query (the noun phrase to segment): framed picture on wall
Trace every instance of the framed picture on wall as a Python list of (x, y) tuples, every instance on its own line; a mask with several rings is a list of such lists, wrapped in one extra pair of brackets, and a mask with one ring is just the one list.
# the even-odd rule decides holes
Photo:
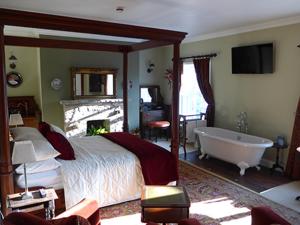
[(11, 71), (13, 72), (9, 72), (6, 76), (7, 80), (7, 85), (11, 87), (17, 87), (21, 85), (23, 81), (21, 74), (17, 72)]

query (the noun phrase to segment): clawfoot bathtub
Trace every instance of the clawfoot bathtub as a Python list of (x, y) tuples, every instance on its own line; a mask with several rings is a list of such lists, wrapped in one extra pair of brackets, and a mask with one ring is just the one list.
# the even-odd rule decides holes
[(264, 152), (267, 147), (270, 147), (274, 144), (271, 140), (250, 135), (219, 128), (211, 127), (201, 127), (193, 129), (199, 138), (202, 154), (199, 156), (200, 160), (206, 156), (210, 156), (232, 163), (237, 165), (240, 169), (240, 174), (241, 176), (245, 174), (245, 170), (250, 167), (255, 167), (259, 170), (259, 164), (261, 159)]

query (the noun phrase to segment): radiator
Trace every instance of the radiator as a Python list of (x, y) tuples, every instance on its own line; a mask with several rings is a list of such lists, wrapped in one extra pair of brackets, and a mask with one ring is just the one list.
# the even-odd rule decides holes
[(187, 120), (186, 123), (187, 121), (186, 128), (186, 133), (187, 143), (195, 143), (195, 137), (194, 128), (199, 127), (205, 127), (207, 122), (206, 120)]

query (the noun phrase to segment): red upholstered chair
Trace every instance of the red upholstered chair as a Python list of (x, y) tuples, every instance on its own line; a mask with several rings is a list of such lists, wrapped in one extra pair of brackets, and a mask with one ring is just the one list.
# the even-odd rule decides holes
[(62, 225), (71, 225), (75, 224), (82, 225), (99, 225), (100, 223), (99, 207), (97, 201), (93, 200), (84, 199), (79, 203), (56, 217), (52, 220), (46, 220), (33, 215), (28, 213), (16, 212), (10, 214), (4, 218), (4, 225)]
[[(271, 208), (267, 207), (253, 207), (251, 211), (252, 223), (250, 224), (255, 225), (269, 225), (274, 224), (287, 225), (291, 225), (291, 224), (274, 212)], [(186, 220), (182, 220), (178, 225), (201, 225), (201, 224), (198, 220), (194, 219), (184, 219)], [(155, 223), (147, 223), (147, 225), (158, 225)]]
[(269, 225), (274, 224), (287, 225), (291, 225), (291, 224), (274, 212), (271, 208), (267, 207), (255, 207), (251, 209), (252, 225)]

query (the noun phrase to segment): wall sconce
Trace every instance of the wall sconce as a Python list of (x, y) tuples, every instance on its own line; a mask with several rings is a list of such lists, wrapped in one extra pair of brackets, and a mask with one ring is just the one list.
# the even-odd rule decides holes
[(147, 72), (150, 73), (154, 70), (155, 64), (150, 62), (147, 69)]
[(9, 65), (11, 69), (15, 69), (16, 67), (17, 58), (12, 54), (14, 53), (11, 53), (11, 56), (9, 58), (10, 64)]

